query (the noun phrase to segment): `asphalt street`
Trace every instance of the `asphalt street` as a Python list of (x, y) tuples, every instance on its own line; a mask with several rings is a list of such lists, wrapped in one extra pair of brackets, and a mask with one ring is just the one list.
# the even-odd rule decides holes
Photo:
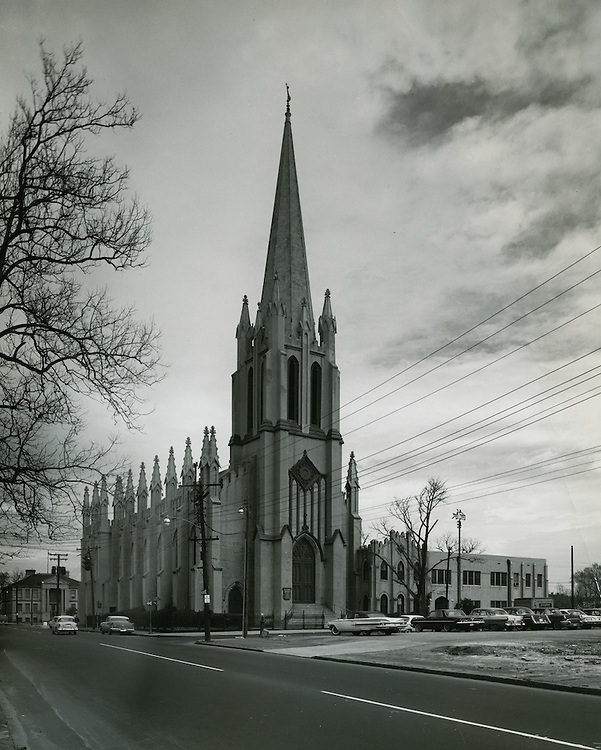
[(199, 647), (192, 638), (109, 637), (83, 631), (76, 636), (53, 636), (45, 630), (7, 627), (1, 630), (0, 683), (4, 706), (8, 708), (15, 741), (30, 750), (163, 749), (210, 747), (214, 750), (237, 748), (344, 748), (350, 750), (403, 744), (426, 750), (445, 746), (445, 750), (572, 747), (577, 748), (601, 748), (601, 697), (426, 674), (234, 648)]

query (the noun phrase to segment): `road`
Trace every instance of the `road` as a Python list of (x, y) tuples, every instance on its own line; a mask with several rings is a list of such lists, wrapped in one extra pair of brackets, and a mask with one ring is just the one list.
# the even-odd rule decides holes
[(0, 689), (23, 726), (27, 750), (137, 750), (164, 750), (209, 747), (213, 750), (284, 748), (291, 750), (311, 748), (357, 749), (407, 746), (421, 749), (486, 750), (570, 748), (601, 748), (601, 697), (466, 680), (449, 677), (194, 644), (192, 638), (150, 638), (142, 636), (106, 636), (81, 631), (77, 636), (54, 636), (42, 629), (5, 627), (0, 630)]

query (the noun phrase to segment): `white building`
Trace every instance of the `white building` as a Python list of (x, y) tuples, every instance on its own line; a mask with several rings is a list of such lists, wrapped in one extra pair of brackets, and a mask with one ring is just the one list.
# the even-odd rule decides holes
[(448, 562), (446, 552), (429, 552), (431, 597), (431, 609), (454, 605), (459, 601), (470, 599), (475, 607), (510, 607), (517, 598), (546, 598), (548, 594), (548, 579), (547, 564), (545, 558), (509, 557), (500, 555), (474, 554), (463, 555), (461, 559), (461, 584), (458, 590), (457, 559), (454, 554)]

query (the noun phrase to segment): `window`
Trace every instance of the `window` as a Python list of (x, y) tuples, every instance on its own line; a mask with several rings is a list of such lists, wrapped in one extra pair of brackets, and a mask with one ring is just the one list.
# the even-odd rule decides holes
[(462, 573), (462, 580), (464, 585), (481, 586), (481, 571), (465, 570)]
[(491, 586), (507, 586), (507, 572), (502, 572), (497, 571), (495, 572), (491, 572), (490, 577), (491, 575)]
[(252, 366), (248, 371), (247, 376), (247, 433), (253, 432), (254, 427), (254, 374)]
[(537, 584), (536, 584), (538, 588), (543, 588), (543, 575), (541, 574), (537, 574)]
[(364, 581), (368, 581), (369, 579), (369, 565), (366, 560), (365, 562), (364, 560), (362, 570), (363, 575), (362, 576)]
[(259, 398), (259, 419), (260, 423), (263, 423), (265, 419), (265, 389), (266, 385), (265, 370), (265, 360), (263, 359), (261, 360), (260, 371)]
[(287, 416), (288, 420), (299, 423), (299, 365), (296, 357), (291, 357), (288, 361), (287, 386)]
[(518, 573), (513, 573), (513, 586), (514, 588), (518, 588), (520, 583), (520, 574)]
[(444, 569), (433, 569), (432, 572), (432, 584), (450, 584), (451, 582), (450, 570)]
[(532, 583), (532, 574), (530, 573), (526, 573), (525, 576), (525, 585), (527, 588), (531, 587)]
[(388, 614), (388, 596), (385, 594), (383, 594), (380, 599), (380, 612), (385, 615)]
[(321, 368), (319, 364), (314, 363), (311, 368), (311, 397), (310, 416), (311, 426), (321, 427)]
[(508, 604), (507, 600), (491, 600), (491, 607), (495, 607), (504, 608), (508, 606)]
[(380, 566), (380, 579), (383, 580), (388, 580), (388, 566), (386, 562), (382, 562)]
[(405, 579), (405, 567), (404, 562), (400, 561), (397, 566), (397, 574), (398, 580), (400, 583), (404, 583)]

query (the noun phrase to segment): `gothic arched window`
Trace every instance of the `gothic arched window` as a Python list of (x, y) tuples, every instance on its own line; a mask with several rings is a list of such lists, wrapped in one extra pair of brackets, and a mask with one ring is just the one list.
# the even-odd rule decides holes
[(311, 384), (310, 419), (311, 425), (321, 427), (321, 368), (318, 363), (314, 363), (311, 368)]
[(254, 427), (254, 376), (253, 369), (252, 367), (248, 369), (247, 378), (247, 432), (249, 433), (253, 431)]
[(294, 357), (290, 357), (288, 361), (287, 384), (287, 419), (298, 424), (299, 420), (299, 365), (298, 360)]
[(380, 579), (383, 580), (388, 580), (388, 566), (386, 562), (382, 561), (380, 567)]
[(265, 361), (263, 358), (260, 365), (259, 399), (259, 424), (263, 423), (265, 419)]
[(397, 569), (397, 574), (398, 580), (401, 584), (405, 582), (405, 566), (404, 564), (401, 560), (398, 564)]

